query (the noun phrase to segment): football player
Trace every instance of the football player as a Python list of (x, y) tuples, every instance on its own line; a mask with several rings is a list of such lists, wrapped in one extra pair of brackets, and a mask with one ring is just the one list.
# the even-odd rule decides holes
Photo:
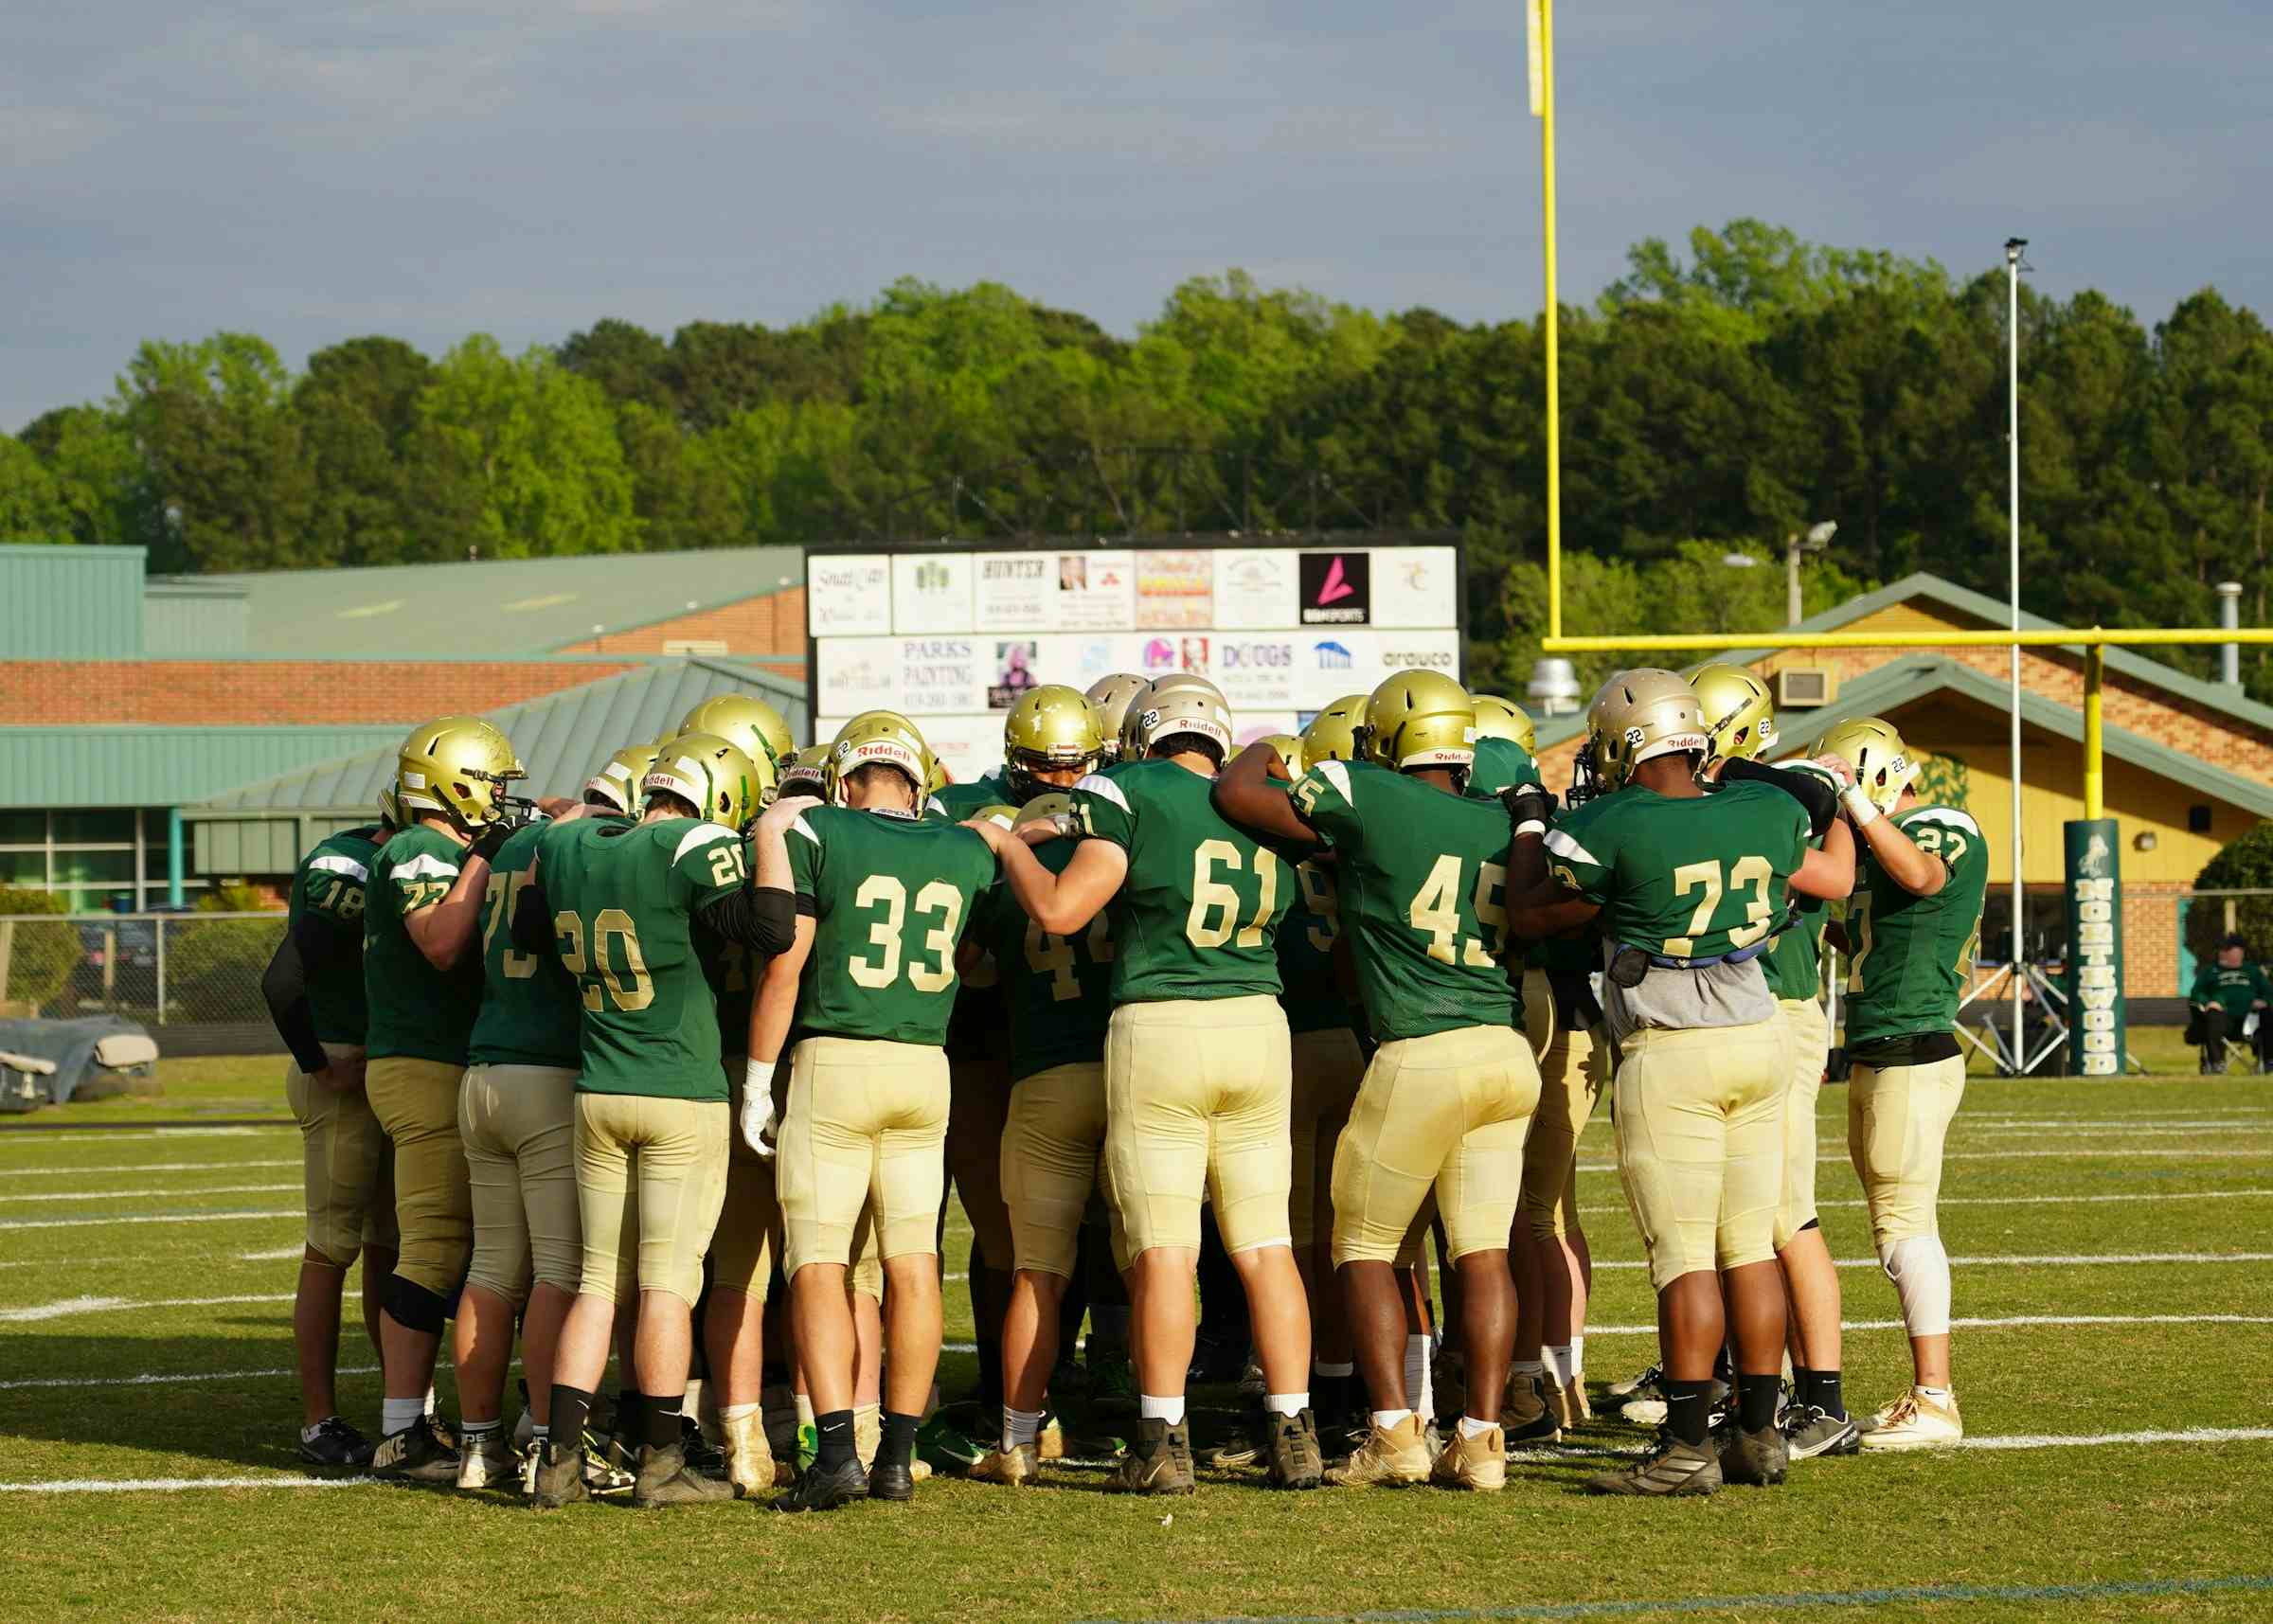
[(558, 1337), (547, 1437), (535, 1473), (531, 1502), (546, 1509), (585, 1497), (583, 1433), (605, 1365), (618, 1300), (637, 1290), (635, 1367), (644, 1436), (631, 1499), (641, 1508), (732, 1499), (736, 1487), (689, 1466), (683, 1411), (691, 1353), (691, 1311), (725, 1191), (729, 1115), (714, 991), (696, 944), (698, 927), (763, 954), (779, 951), (792, 936), (790, 910), (751, 890), (742, 829), (771, 780), (771, 771), (719, 736), (692, 735), (665, 745), (642, 781), (646, 805), (638, 822), (592, 817), (550, 825), (541, 836), (515, 921), (523, 949), (544, 939), (578, 985), (583, 1010), (575, 1101), (576, 1176), (582, 1241), (578, 1292)]
[(618, 815), (637, 817), (643, 802), (642, 780), (658, 755), (658, 744), (632, 744), (614, 753), (585, 785), (585, 804), (611, 810)]
[[(1319, 760), (1290, 787), (1273, 783), (1271, 754), (1251, 747), (1216, 785), (1216, 806), (1236, 822), (1276, 840), (1331, 847), (1375, 1049), (1333, 1155), (1333, 1251), (1361, 1368), (1374, 1406), (1369, 1438), (1328, 1481), (1355, 1486), (1435, 1482), (1460, 1489), (1494, 1492), (1505, 1485), (1505, 1447), (1498, 1411), (1515, 1330), (1515, 1305), (1507, 1250), (1518, 1202), (1523, 1145), (1541, 1085), (1507, 971), (1502, 901), (1510, 832), (1500, 807), (1461, 793), (1474, 759), (1475, 710), (1465, 689), (1441, 673), (1409, 670), (1388, 678), (1369, 697), (1360, 761)], [(1395, 1268), (1406, 1238), (1433, 1192), (1460, 1283), (1467, 1401), (1456, 1435), (1434, 1461), (1405, 1383), (1406, 1321)]]
[(1966, 1068), (1953, 1028), (1976, 952), (1988, 870), (1987, 846), (1976, 822), (1960, 809), (1923, 803), (1912, 787), (1920, 768), (1890, 723), (1862, 717), (1835, 725), (1819, 742), (1820, 758), (1845, 766), (1850, 780), (1839, 800), (1862, 850), (1843, 928), (1850, 968), (1843, 1036), (1849, 1056), (1849, 1142), (1851, 1157), (1866, 1191), (1877, 1256), (1897, 1292), (1913, 1355), (1914, 1384), (1863, 1425), (1865, 1450), (1904, 1450), (1955, 1444), (1963, 1427), (1950, 1378), (1950, 1265), (1939, 1235), (1937, 1207), (1944, 1136), (1962, 1097)]
[[(1696, 692), (1673, 672), (1644, 669), (1618, 673), (1599, 692), (1588, 712), (1588, 750), (1606, 791), (1548, 831), (1547, 794), (1530, 789), (1510, 795), (1520, 889), (1508, 919), (1520, 935), (1551, 936), (1601, 918), (1607, 955), (1605, 1017), (1621, 1054), (1613, 1083), (1620, 1168), (1657, 1292), (1668, 1418), (1656, 1444), (1634, 1467), (1590, 1480), (1594, 1493), (1709, 1494), (1726, 1482), (1781, 1483), (1788, 1457), (1777, 1421), (1786, 1309), (1772, 1237), (1782, 1184), (1782, 1099), (1791, 1075), (1790, 1036), (1758, 961), (1793, 889), (1827, 898), (1846, 892), (1853, 866), (1810, 846), (1814, 828), (1801, 803), (1774, 784), (1738, 781), (1708, 795), (1697, 780), (1709, 743)], [(1731, 1330), (1737, 1356), (1737, 1415), (1721, 1450), (1708, 1447), (1712, 1363)], [(1724, 1311), (1723, 1276), (1735, 1324)]]
[(1276, 854), (1221, 818), (1208, 795), (1231, 742), (1231, 715), (1211, 685), (1172, 673), (1135, 699), (1125, 723), (1120, 763), (1076, 785), (1070, 821), (1080, 842), (1061, 873), (1042, 864), (1028, 842), (1045, 837), (1046, 826), (979, 831), (1001, 858), (1011, 893), (1043, 931), (1065, 939), (1081, 935), (1108, 905), (1115, 954), (1105, 1064), (1107, 1165), (1131, 1285), (1140, 1393), (1137, 1436), (1120, 1466), (1119, 1486), (1138, 1492), (1186, 1493), (1194, 1488), (1185, 1392), (1195, 1335), (1193, 1294), (1203, 1191), (1213, 1193), (1216, 1219), (1248, 1295), (1272, 1425), (1269, 1479), (1280, 1488), (1312, 1489), (1321, 1478), (1315, 1426), (1308, 1405), (1309, 1322), (1288, 1222), (1290, 1047), (1273, 938), (1296, 881)]
[(1121, 736), (1131, 699), (1151, 686), (1145, 677), (1126, 672), (1110, 674), (1091, 684), (1084, 695), (1098, 711), (1103, 742), (1103, 760), (1108, 765), (1119, 759)]
[(364, 973), (367, 1011), (366, 1093), (378, 1125), (394, 1146), (396, 1217), (402, 1246), (381, 1317), (385, 1435), (371, 1460), (375, 1473), (418, 1482), (454, 1485), (461, 1466), (457, 1450), (425, 1413), (441, 1329), (471, 1256), (473, 1223), (468, 1170), (458, 1127), (458, 1094), (483, 984), (475, 939), (493, 857), (512, 829), (503, 798), (523, 771), (505, 735), (478, 717), (452, 715), (415, 729), (399, 751), (395, 794), (408, 824), (393, 835), (374, 859), (366, 896)]
[[(1820, 1228), (1816, 1201), (1817, 1108), (1830, 1045), (1829, 1025), (1819, 998), (1819, 942), (1826, 917), (1821, 900), (1795, 895), (1789, 926), (1778, 932), (1762, 964), (1793, 1036), (1793, 1071), (1783, 1108), (1784, 1185), (1774, 1234), (1790, 1312), (1793, 1399), (1782, 1422), (1791, 1459), (1856, 1453), (1859, 1432), (1844, 1407), (1842, 1386), (1841, 1294), (1837, 1272)], [(1708, 664), (1692, 674), (1709, 741), (1704, 775), (1709, 780), (1728, 782), (1733, 763), (1756, 761), (1776, 741), (1771, 695), (1758, 675), (1741, 666)], [(1852, 849), (1852, 834), (1842, 823), (1827, 832), (1826, 838)]]
[[(830, 767), (830, 804), (779, 803), (758, 825), (759, 883), (797, 910), (794, 943), (764, 966), (753, 1018), (740, 1133), (754, 1150), (769, 1133), (773, 1079), (794, 1023), (797, 1036), (779, 1131), (779, 1182), (796, 1346), (817, 1421), (817, 1458), (776, 1507), (788, 1511), (831, 1509), (857, 1494), (897, 1502), (913, 1498), (915, 1437), (936, 1372), (943, 1322), (937, 1250), (950, 1088), (942, 1045), (958, 983), (957, 948), (995, 866), (984, 845), (959, 826), (922, 819), (934, 758), (913, 723), (886, 712), (853, 720), (836, 739)], [(864, 1239), (873, 1236), (884, 1264), (889, 1358), (880, 1446), (867, 1473), (856, 1452), (853, 1414), (854, 1326), (846, 1294), (846, 1273)]]
[[(345, 1273), (362, 1256), (365, 1327), (375, 1350), (381, 1350), (380, 1315), (394, 1264), (397, 1244), (389, 1147), (365, 1094), (367, 1012), (362, 958), (364, 914), (369, 868), (395, 828), (385, 815), (379, 824), (340, 831), (319, 842), (297, 869), (290, 891), (286, 931), (261, 981), (264, 1000), (292, 1058), (285, 1076), (287, 1100), (302, 1133), (307, 1228), (295, 1301), (294, 1332), (304, 1411), (298, 1447), (303, 1461), (328, 1467), (367, 1467), (375, 1446), (338, 1414), (335, 1379)], [(391, 791), (381, 808), (394, 812)]]
[(797, 753), (794, 738), (779, 712), (767, 702), (747, 694), (725, 694), (702, 702), (686, 713), (672, 737), (697, 734), (723, 738), (738, 746), (767, 776), (766, 797), (769, 803), (779, 769)]
[[(518, 1316), (533, 1447), (547, 1437), (554, 1349), (581, 1277), (582, 1249), (574, 1135), (581, 1017), (578, 987), (552, 953), (521, 951), (513, 940), (512, 920), (547, 823), (530, 822), (511, 832), (492, 861), (481, 914), (482, 1002), (469, 1040), (469, 1063), (458, 1095), (458, 1127), (469, 1169), (474, 1240), (457, 1320), (456, 1380), (461, 1401), (459, 1489), (475, 1489), (506, 1483), (514, 1462), (501, 1420), (503, 1392)], [(605, 769), (587, 785), (587, 795), (625, 787)], [(653, 750), (641, 746), (611, 758), (613, 768)]]

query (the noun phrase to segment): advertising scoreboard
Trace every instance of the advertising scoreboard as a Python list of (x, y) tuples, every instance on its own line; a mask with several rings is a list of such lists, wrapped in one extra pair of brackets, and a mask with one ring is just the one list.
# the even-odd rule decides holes
[(911, 716), (958, 782), (987, 772), (1000, 761), (1003, 715), (1028, 688), (1053, 682), (1082, 688), (1117, 670), (1149, 677), (1182, 669), (1207, 676), (1226, 692), (1241, 741), (1296, 729), (1340, 696), (1369, 691), (1393, 670), (1422, 667), (1461, 678), (1461, 551), (1454, 537), (1392, 544), (1188, 543), (1174, 546), (1046, 544), (956, 550), (946, 547), (810, 551), (805, 562), (814, 737), (825, 741), (855, 713), (884, 707)]

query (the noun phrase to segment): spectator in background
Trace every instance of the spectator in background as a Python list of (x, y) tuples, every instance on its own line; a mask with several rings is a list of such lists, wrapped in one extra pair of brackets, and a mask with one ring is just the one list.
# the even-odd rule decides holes
[(2186, 1041), (2201, 1045), (2200, 1070), (2203, 1075), (2222, 1074), (2226, 1070), (2225, 1044), (2229, 1038), (2242, 1035), (2251, 1011), (2260, 1011), (2259, 1024), (2251, 1039), (2261, 1074), (2273, 1068), (2273, 1022), (2261, 1013), (2273, 1005), (2273, 988), (2261, 966), (2249, 958), (2244, 938), (2234, 934), (2221, 941), (2215, 964), (2202, 967), (2189, 991), (2190, 1018)]

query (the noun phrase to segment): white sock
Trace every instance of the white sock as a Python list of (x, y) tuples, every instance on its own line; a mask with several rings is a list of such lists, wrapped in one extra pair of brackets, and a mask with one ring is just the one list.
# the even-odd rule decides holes
[(1014, 1409), (1006, 1404), (1003, 1410), (1002, 1449), (1006, 1454), (1021, 1445), (1031, 1445), (1037, 1441), (1043, 1418), (1042, 1411), (1027, 1412)]
[(1354, 1374), (1355, 1367), (1353, 1362), (1332, 1363), (1314, 1359), (1313, 1366), (1314, 1375), (1333, 1379), (1347, 1378)]
[(1415, 1413), (1411, 1408), (1391, 1410), (1377, 1410), (1370, 1413), (1371, 1423), (1378, 1429), (1390, 1430), (1414, 1417)]
[(426, 1413), (425, 1401), (417, 1398), (407, 1399), (387, 1398), (383, 1400), (383, 1432), (390, 1436), (416, 1424)]
[(1268, 1414), (1293, 1417), (1310, 1406), (1310, 1395), (1307, 1390), (1299, 1393), (1267, 1394), (1265, 1401), (1265, 1409)]
[(1405, 1384), (1407, 1401), (1417, 1412), (1433, 1415), (1432, 1342), (1427, 1335), (1413, 1333), (1406, 1338), (1405, 1361)]
[(1570, 1379), (1570, 1349), (1568, 1345), (1548, 1345), (1543, 1347), (1543, 1362), (1558, 1385), (1567, 1385)]
[(759, 1412), (761, 1406), (757, 1401), (740, 1404), (721, 1406), (718, 1413), (721, 1424), (737, 1420)]
[(1953, 1395), (1953, 1388), (1940, 1387), (1918, 1384), (1914, 1389), (1917, 1395), (1932, 1399), (1939, 1402), (1948, 1401)]
[(795, 1408), (797, 1424), (800, 1428), (816, 1425), (815, 1414), (810, 1396), (801, 1393), (795, 1396)]
[(1580, 1380), (1584, 1373), (1584, 1338), (1583, 1334), (1574, 1334), (1568, 1346), (1568, 1371), (1570, 1379), (1575, 1382)]
[(1139, 1419), (1163, 1420), (1172, 1426), (1183, 1423), (1186, 1412), (1186, 1400), (1184, 1396), (1157, 1397), (1147, 1394), (1140, 1394)]
[(436, 1414), (437, 1398), (434, 1386), (430, 1383), (422, 1401), (423, 1405), (422, 1414), (430, 1416)]
[(549, 1439), (549, 1424), (532, 1424), (531, 1434), (532, 1441), (541, 1445)]
[(463, 1437), (475, 1438), (498, 1432), (502, 1427), (501, 1419), (494, 1419), (485, 1421), (473, 1421), (461, 1419), (458, 1430)]
[(1496, 1420), (1478, 1419), (1464, 1414), (1459, 1419), (1459, 1436), (1463, 1439), (1478, 1437), (1492, 1430), (1498, 1425)]

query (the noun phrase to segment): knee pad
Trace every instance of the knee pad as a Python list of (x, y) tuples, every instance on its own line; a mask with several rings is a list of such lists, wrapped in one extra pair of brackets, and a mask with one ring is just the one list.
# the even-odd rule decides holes
[(1797, 1233), (1803, 1233), (1820, 1228), (1819, 1218), (1812, 1217), (1799, 1227)]
[(1913, 1337), (1948, 1334), (1950, 1328), (1951, 1278), (1947, 1254), (1938, 1236), (1921, 1236), (1883, 1243), (1878, 1249), (1882, 1267), (1897, 1292), (1907, 1333)]
[(450, 1304), (447, 1299), (398, 1275), (390, 1277), (385, 1304), (385, 1312), (401, 1325), (409, 1330), (436, 1335), (440, 1334)]

